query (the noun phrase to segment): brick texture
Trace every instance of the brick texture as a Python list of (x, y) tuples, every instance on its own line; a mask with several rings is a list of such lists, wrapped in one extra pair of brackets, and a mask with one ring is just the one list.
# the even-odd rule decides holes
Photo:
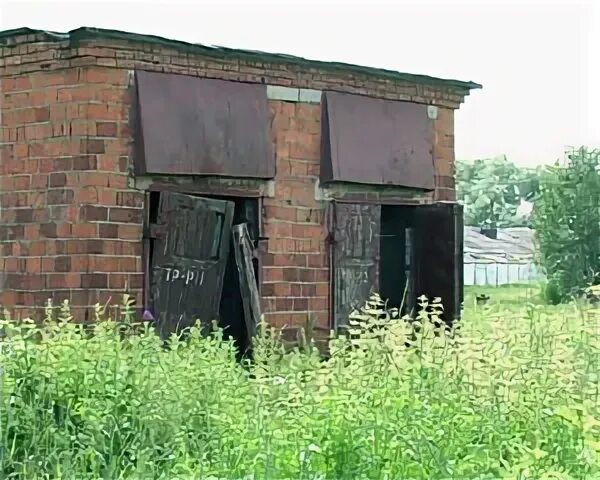
[[(10, 309), (16, 308), (18, 316), (33, 315), (32, 307), (41, 306), (49, 299), (58, 302), (67, 299), (76, 307), (84, 307), (113, 298), (116, 302), (125, 290), (141, 294), (141, 226), (143, 193), (127, 189), (127, 163), (120, 160), (130, 156), (129, 128), (128, 75), (127, 71), (90, 67), (73, 67), (49, 72), (39, 71), (0, 79), (2, 136), (0, 170), (0, 240), (3, 254), (0, 262), (4, 276), (0, 302)], [(137, 234), (118, 235), (119, 226), (134, 228)]]
[(315, 200), (315, 184), (319, 176), (320, 116), (320, 105), (269, 101), (272, 131), (276, 157), (275, 198), (264, 198), (264, 235), (269, 238), (267, 251), (262, 260), (263, 266), (262, 305), (267, 321), (280, 327), (313, 324), (324, 327), (328, 326), (329, 283), (328, 252), (326, 241), (327, 231), (325, 226), (323, 204)]
[[(95, 302), (117, 301), (123, 292), (133, 293), (141, 304), (143, 282), (142, 229), (145, 193), (129, 188), (133, 149), (131, 69), (143, 69), (231, 80), (316, 89), (331, 89), (383, 98), (438, 105), (434, 146), (436, 190), (426, 201), (454, 199), (454, 112), (468, 92), (446, 87), (431, 87), (402, 81), (343, 73), (326, 73), (284, 64), (258, 64), (238, 58), (226, 60), (181, 53), (171, 48), (136, 45), (120, 40), (84, 42), (75, 47), (65, 41), (40, 43), (36, 35), (13, 38), (11, 44), (0, 48), (1, 137), (0, 142), (0, 265), (2, 272), (0, 303), (22, 316), (30, 315), (50, 297), (56, 302), (66, 299), (86, 313)], [(269, 100), (272, 135), (277, 162), (274, 197), (263, 198), (263, 234), (269, 239), (262, 260), (262, 305), (268, 321), (277, 326), (302, 326), (310, 322), (323, 330), (329, 327), (329, 261), (325, 220), (326, 202), (315, 200), (315, 187), (319, 175), (320, 105)]]

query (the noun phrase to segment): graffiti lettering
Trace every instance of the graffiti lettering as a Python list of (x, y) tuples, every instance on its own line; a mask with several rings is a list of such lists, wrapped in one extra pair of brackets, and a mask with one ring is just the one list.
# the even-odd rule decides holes
[(191, 285), (192, 286), (202, 286), (204, 279), (204, 271), (188, 270), (180, 270), (175, 268), (158, 266), (153, 269), (156, 270), (162, 270), (166, 272), (164, 279), (167, 283), (173, 283), (177, 281), (183, 282), (185, 286)]

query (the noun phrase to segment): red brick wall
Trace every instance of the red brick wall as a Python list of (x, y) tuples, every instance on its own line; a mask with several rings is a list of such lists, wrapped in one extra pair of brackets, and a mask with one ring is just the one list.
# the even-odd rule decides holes
[(328, 327), (329, 276), (327, 247), (325, 243), (326, 233), (323, 205), (315, 200), (315, 184), (319, 175), (320, 123), (320, 105), (270, 101), (270, 108), (276, 156), (275, 198), (264, 198), (264, 233), (268, 238), (268, 252), (263, 259), (263, 308), (268, 322), (277, 326), (291, 325), (304, 325), (309, 320), (322, 327)]
[[(31, 40), (1, 51), (0, 70), (2, 140), (0, 163), (0, 244), (2, 248), (1, 267), (5, 273), (1, 287), (0, 301), (9, 308), (16, 307), (24, 316), (51, 296), (56, 302), (67, 298), (77, 307), (118, 300), (126, 289), (140, 300), (143, 282), (142, 247), (143, 192), (127, 187), (132, 158), (130, 67), (245, 81), (258, 81), (304, 88), (329, 88), (385, 98), (417, 101), (439, 105), (435, 144), (436, 200), (454, 199), (453, 108), (457, 108), (465, 93), (402, 82), (348, 75), (300, 71), (295, 67), (256, 65), (240, 60), (223, 61), (181, 54), (162, 48), (157, 54), (129, 45), (93, 45), (69, 49), (63, 44), (28, 44)], [(274, 198), (264, 198), (264, 233), (269, 239), (263, 259), (262, 283), (263, 307), (269, 321), (277, 325), (301, 325), (310, 319), (323, 328), (328, 326), (329, 278), (324, 202), (315, 200), (315, 184), (319, 174), (320, 105), (270, 101), (277, 165)]]
[(327, 89), (393, 100), (410, 101), (457, 109), (469, 93), (468, 88), (451, 85), (431, 85), (396, 79), (385, 75), (350, 72), (340, 69), (321, 70), (292, 62), (267, 63), (261, 60), (252, 60), (241, 55), (225, 59), (207, 55), (190, 53), (188, 49), (159, 44), (135, 43), (122, 39), (86, 39), (72, 42), (68, 39), (50, 42), (44, 34), (14, 36), (7, 45), (0, 48), (0, 76), (12, 76), (44, 70), (54, 70), (83, 66), (98, 66), (131, 70), (140, 69), (238, 81), (316, 89)]
[(455, 167), (454, 144), (454, 110), (447, 108), (439, 108), (437, 118), (434, 122), (435, 139), (433, 152), (435, 161), (434, 165), (436, 189), (435, 194), (435, 200), (444, 201), (456, 201), (455, 182)]
[[(321, 105), (275, 101), (270, 101), (271, 123), (276, 155), (275, 197), (264, 199), (264, 235), (269, 237), (267, 253), (263, 259), (263, 309), (269, 323), (280, 326), (289, 325), (304, 325), (310, 320), (317, 326), (327, 328), (329, 324), (329, 259), (327, 243), (326, 204), (315, 200), (315, 188), (319, 176), (320, 158)], [(434, 123), (435, 135), (434, 146), (436, 190), (429, 200), (455, 200), (454, 179), (453, 110), (441, 107)]]
[(128, 287), (136, 292), (142, 285), (140, 244), (143, 194), (127, 189), (127, 175), (129, 158), (127, 92), (127, 71), (83, 67), (4, 78), (0, 81), (2, 108), (2, 141), (0, 165), (0, 239), (2, 250), (0, 265), (4, 273), (0, 301), (9, 308), (16, 307), (21, 315), (30, 315), (32, 306), (42, 306), (49, 297), (58, 302), (67, 299), (74, 305), (84, 306), (106, 301), (111, 295), (117, 297)]

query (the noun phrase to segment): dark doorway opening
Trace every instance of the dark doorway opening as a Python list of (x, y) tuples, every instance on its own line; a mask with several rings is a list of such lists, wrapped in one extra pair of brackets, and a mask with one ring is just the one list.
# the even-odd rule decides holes
[[(240, 358), (249, 353), (250, 346), (250, 340), (246, 326), (246, 320), (242, 297), (242, 292), (234, 249), (233, 246), (230, 250), (226, 268), (219, 310), (219, 326), (224, 329), (224, 334), (233, 338)], [(212, 198), (234, 202), (234, 209), (233, 226), (246, 223), (254, 246), (256, 249), (259, 236), (259, 203), (257, 198), (231, 197), (211, 197)], [(258, 287), (259, 271), (258, 259), (256, 255), (252, 260), (254, 275)]]
[[(239, 357), (249, 353), (250, 341), (246, 325), (247, 321), (242, 298), (242, 289), (233, 243), (233, 235), (229, 234), (232, 227), (245, 223), (250, 237), (255, 248), (259, 237), (259, 200), (255, 198), (186, 194), (184, 196), (233, 206), (233, 213), (231, 225), (226, 225), (227, 232), (204, 232), (203, 228), (215, 229), (215, 223), (201, 223), (199, 228), (194, 225), (194, 217), (186, 219), (188, 223), (178, 221), (179, 212), (174, 210), (167, 221), (173, 225), (167, 225), (167, 230), (174, 230), (174, 224), (179, 229), (197, 228), (201, 236), (207, 235), (228, 242), (227, 248), (222, 249), (225, 253), (221, 260), (224, 264), (219, 270), (219, 288), (206, 284), (204, 289), (213, 289), (212, 296), (219, 295), (218, 299), (210, 300), (218, 302), (213, 309), (213, 315), (217, 317), (219, 326), (224, 329), (225, 336), (231, 336), (237, 348)], [(155, 275), (162, 275), (162, 270), (157, 270), (156, 262), (163, 257), (157, 250), (157, 239), (155, 235), (147, 235), (148, 242), (147, 246), (148, 250), (146, 292), (147, 304), (156, 316), (156, 310), (163, 310), (171, 308), (172, 302), (167, 301), (167, 306), (157, 305), (157, 297), (161, 296), (160, 289), (162, 284), (156, 281)], [(151, 191), (149, 197), (148, 223), (151, 231), (152, 226), (166, 221), (160, 219), (161, 195), (181, 195), (159, 191)], [(256, 254), (251, 260), (257, 287), (259, 267)], [(180, 301), (175, 308), (185, 311), (178, 311), (174, 314), (186, 314), (192, 315), (196, 312), (185, 312), (187, 306)], [(187, 241), (193, 241), (195, 235), (185, 235)], [(219, 223), (217, 228), (225, 228)]]
[(415, 286), (414, 231), (414, 215), (415, 207), (399, 205), (381, 205), (381, 219), (379, 277), (380, 294), (382, 299), (387, 302), (387, 307), (400, 309), (402, 315), (414, 313), (415, 300), (414, 295)]
[(460, 318), (460, 310), (463, 299), (463, 240), (462, 207), (455, 203), (439, 203), (413, 206), (346, 203), (335, 203), (334, 208), (331, 234), (332, 256), (333, 325), (336, 329), (346, 327), (350, 313), (355, 309), (361, 308), (373, 293), (378, 293), (390, 308), (401, 308), (401, 314), (414, 317), (418, 313), (418, 299), (423, 295), (431, 302), (441, 302), (443, 309), (439, 316), (448, 326)]

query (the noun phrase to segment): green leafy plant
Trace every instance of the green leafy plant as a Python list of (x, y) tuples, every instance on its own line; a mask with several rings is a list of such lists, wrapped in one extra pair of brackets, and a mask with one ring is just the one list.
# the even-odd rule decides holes
[(188, 330), (184, 340), (173, 336), (167, 349), (149, 326), (140, 323), (123, 335), (122, 324), (135, 325), (135, 318), (127, 317), (128, 299), (114, 309), (96, 306), (97, 321), (91, 334), (72, 320), (67, 303), (47, 308), (47, 321), (41, 325), (2, 320), (0, 412), (0, 474), (1, 478), (126, 479), (276, 479), (597, 478), (600, 473), (600, 424), (598, 375), (600, 336), (597, 326), (600, 311), (587, 304), (548, 306), (511, 303), (509, 308), (467, 309), (459, 334), (438, 328), (441, 305), (434, 299), (420, 298), (420, 313), (415, 320), (400, 319), (375, 295), (351, 318), (352, 335), (331, 338), (328, 359), (321, 359), (310, 345), (284, 350), (278, 330), (263, 323), (254, 342), (255, 363), (239, 364), (233, 343), (219, 328), (204, 336), (200, 324)]
[(534, 214), (534, 224), (538, 249), (538, 262), (545, 271), (548, 281), (547, 290), (551, 292), (553, 299), (562, 301), (581, 294), (586, 287), (597, 284), (600, 280), (600, 151), (582, 148), (570, 152), (566, 165), (556, 164), (545, 169), (540, 181), (540, 191), (535, 203)]
[(528, 224), (529, 218), (518, 214), (518, 208), (522, 200), (531, 201), (535, 196), (538, 189), (539, 173), (537, 169), (522, 168), (509, 161), (504, 155), (496, 158), (475, 160), (471, 162), (465, 161), (458, 161), (456, 165), (457, 193), (458, 199), (465, 205), (465, 225), (493, 228), (516, 226), (524, 226)]

